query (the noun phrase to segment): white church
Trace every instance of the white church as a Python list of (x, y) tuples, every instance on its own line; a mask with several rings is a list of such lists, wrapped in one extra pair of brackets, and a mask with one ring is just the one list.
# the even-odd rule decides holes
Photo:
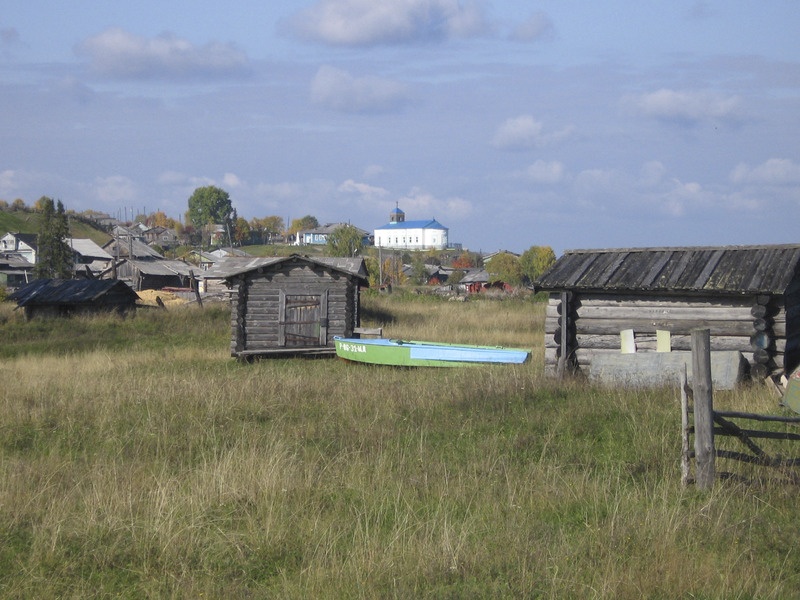
[(374, 230), (374, 243), (375, 247), (415, 250), (428, 250), (432, 249), (441, 250), (448, 248), (448, 228), (444, 226), (434, 219), (427, 220), (405, 221), (405, 213), (396, 206), (390, 214), (390, 222)]

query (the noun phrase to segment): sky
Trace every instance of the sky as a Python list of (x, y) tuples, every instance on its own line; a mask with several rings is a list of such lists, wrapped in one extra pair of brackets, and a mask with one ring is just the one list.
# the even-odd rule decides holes
[(287, 222), (311, 214), (321, 223), (347, 222), (369, 231), (385, 224), (396, 205), (412, 220), (435, 219), (449, 228), (449, 239), (473, 251), (522, 251), (534, 245), (549, 245), (559, 254), (568, 249), (798, 243), (800, 195), (800, 6), (793, 0), (664, 1), (484, 0), (240, 0), (234, 3), (173, 0), (120, 3), (103, 0), (8, 0), (0, 10), (0, 200), (22, 199), (31, 206), (42, 195), (62, 200), (67, 209), (103, 211), (121, 219), (158, 210), (183, 220), (193, 190), (211, 184), (227, 190), (239, 217), (282, 216)]

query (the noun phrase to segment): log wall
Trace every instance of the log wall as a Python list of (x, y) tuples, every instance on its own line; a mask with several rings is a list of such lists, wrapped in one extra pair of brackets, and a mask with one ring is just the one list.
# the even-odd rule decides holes
[[(607, 294), (572, 294), (568, 304), (568, 315), (563, 316), (562, 295), (552, 294), (547, 308), (545, 326), (545, 368), (551, 372), (556, 371), (566, 339), (566, 362), (572, 369), (588, 371), (594, 356), (604, 353), (621, 353), (620, 331), (633, 329), (637, 352), (656, 351), (656, 330), (665, 330), (671, 333), (671, 350), (691, 350), (691, 330), (701, 327), (711, 329), (711, 350), (739, 350), (748, 362), (752, 376), (761, 377), (783, 371), (787, 342), (787, 319), (782, 297), (766, 295), (719, 298), (665, 297), (641, 295), (615, 296)], [(800, 343), (800, 331), (792, 339)]]
[(320, 317), (327, 320), (327, 347), (333, 347), (333, 336), (351, 337), (354, 328), (358, 326), (358, 287), (356, 279), (338, 271), (326, 270), (323, 266), (308, 264), (301, 265), (281, 263), (275, 268), (261, 268), (240, 275), (233, 279), (231, 289), (231, 329), (232, 333), (231, 350), (232, 355), (267, 353), (284, 347), (281, 331), (282, 304), (286, 295), (315, 295), (323, 298), (321, 306), (325, 313)]

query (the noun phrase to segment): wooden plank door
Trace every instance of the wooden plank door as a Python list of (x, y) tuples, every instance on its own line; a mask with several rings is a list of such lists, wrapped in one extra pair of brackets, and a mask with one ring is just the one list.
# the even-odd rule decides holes
[(287, 348), (325, 346), (327, 343), (327, 294), (295, 294), (281, 292), (281, 304), (279, 334), (281, 345)]

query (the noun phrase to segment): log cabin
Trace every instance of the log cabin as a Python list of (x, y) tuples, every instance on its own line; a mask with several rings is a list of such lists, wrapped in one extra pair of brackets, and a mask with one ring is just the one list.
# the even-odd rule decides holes
[(9, 296), (9, 300), (16, 301), (19, 309), (23, 307), (26, 319), (37, 317), (61, 317), (108, 312), (114, 312), (120, 314), (135, 310), (138, 296), (124, 281), (114, 279), (98, 280), (82, 280), (37, 279), (21, 287)]
[(754, 246), (647, 248), (566, 251), (535, 283), (536, 290), (550, 292), (545, 324), (545, 367), (547, 371), (562, 374), (570, 371), (589, 372), (594, 361), (605, 354), (622, 352), (689, 351), (692, 328), (709, 328), (711, 335), (711, 350), (739, 351), (746, 360), (749, 373), (754, 379), (794, 372), (800, 362), (800, 245), (763, 245)]
[(314, 355), (335, 355), (334, 336), (351, 337), (360, 323), (359, 287), (367, 285), (367, 273), (363, 258), (312, 258), (294, 254), (288, 257), (250, 259), (244, 269), (230, 273), (224, 279), (231, 292), (231, 326), (232, 330), (231, 353), (235, 358), (246, 359), (257, 356)]

